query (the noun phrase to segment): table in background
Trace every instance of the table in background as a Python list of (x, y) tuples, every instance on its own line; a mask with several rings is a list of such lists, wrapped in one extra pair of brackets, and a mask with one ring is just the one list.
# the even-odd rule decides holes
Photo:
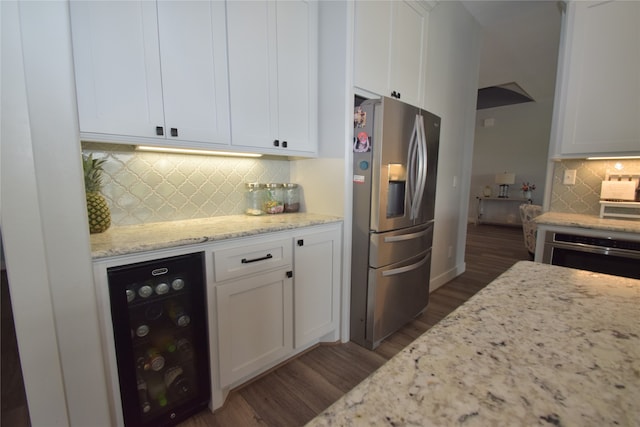
[(476, 214), (476, 225), (483, 223), (513, 226), (522, 226), (519, 211), (519, 205), (525, 203), (531, 203), (531, 200), (524, 198), (508, 198), (486, 197), (475, 197), (478, 200)]

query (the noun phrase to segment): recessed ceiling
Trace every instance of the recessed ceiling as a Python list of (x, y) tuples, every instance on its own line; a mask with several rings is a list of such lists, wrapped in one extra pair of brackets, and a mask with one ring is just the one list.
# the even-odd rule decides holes
[(514, 82), (505, 84), (478, 89), (477, 106), (477, 110), (524, 103), (534, 101), (517, 83)]

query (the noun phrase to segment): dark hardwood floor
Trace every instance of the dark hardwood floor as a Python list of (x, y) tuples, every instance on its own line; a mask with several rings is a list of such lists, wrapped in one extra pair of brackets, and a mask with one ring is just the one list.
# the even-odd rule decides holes
[[(528, 259), (521, 229), (487, 225), (469, 225), (466, 248), (466, 272), (440, 288), (431, 294), (429, 307), (422, 315), (389, 337), (373, 352), (352, 343), (325, 345), (318, 346), (242, 387), (231, 392), (224, 406), (213, 414), (205, 410), (179, 425), (183, 427), (250, 426), (302, 426), (355, 386), (403, 348), (467, 300), (517, 261)], [(11, 375), (20, 372), (17, 350), (11, 339), (13, 325), (5, 291), (7, 278), (3, 273), (2, 316), (2, 414), (1, 425), (16, 427), (29, 426), (21, 375)]]
[(1, 339), (0, 348), (1, 352), (0, 365), (0, 391), (1, 411), (0, 426), (30, 427), (30, 422), (27, 407), (21, 367), (18, 352), (14, 322), (6, 270), (1, 270), (0, 290), (1, 314), (0, 321)]

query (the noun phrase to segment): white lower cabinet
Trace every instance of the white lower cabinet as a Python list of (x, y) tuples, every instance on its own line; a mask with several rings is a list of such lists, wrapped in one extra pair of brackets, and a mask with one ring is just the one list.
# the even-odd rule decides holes
[(300, 349), (312, 343), (332, 331), (337, 331), (339, 315), (341, 256), (340, 228), (334, 227), (328, 230), (301, 232), (294, 237), (294, 263), (295, 267), (294, 284), (294, 344), (296, 349)]
[(214, 399), (212, 405), (214, 409), (222, 405), (229, 389), (243, 383), (320, 341), (335, 341), (339, 339), (341, 256), (341, 223), (332, 223), (215, 244), (211, 247), (208, 270), (210, 327)]
[(290, 354), (293, 348), (292, 343), (292, 281), (289, 270), (285, 268), (263, 274), (235, 280), (216, 287), (220, 376), (220, 385), (225, 387), (245, 378), (249, 378), (252, 374)]

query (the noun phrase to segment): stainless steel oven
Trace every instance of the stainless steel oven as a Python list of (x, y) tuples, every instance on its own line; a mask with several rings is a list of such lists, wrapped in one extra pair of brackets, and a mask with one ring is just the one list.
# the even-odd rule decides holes
[(545, 242), (542, 260), (544, 263), (621, 276), (640, 279), (640, 241), (625, 240), (616, 238), (591, 236), (560, 232), (546, 231)]

